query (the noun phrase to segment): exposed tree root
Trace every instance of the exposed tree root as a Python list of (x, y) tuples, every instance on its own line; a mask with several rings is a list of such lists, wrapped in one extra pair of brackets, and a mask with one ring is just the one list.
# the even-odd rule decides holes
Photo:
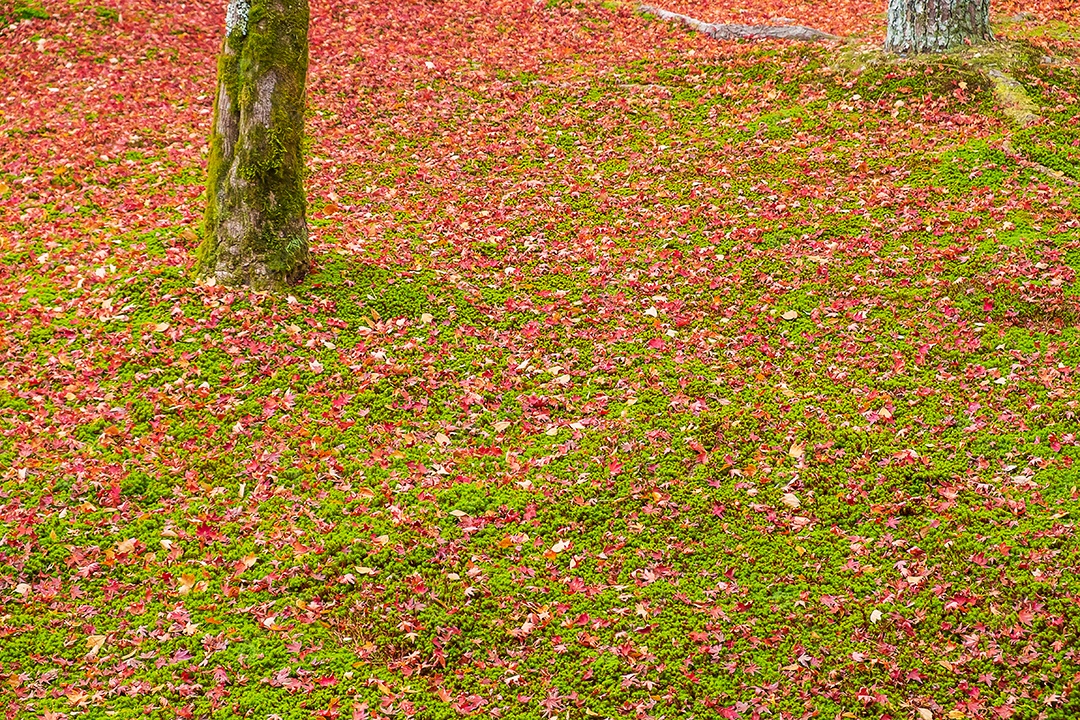
[(841, 40), (842, 38), (810, 28), (797, 25), (771, 26), (707, 23), (688, 16), (647, 5), (638, 5), (638, 12), (650, 14), (665, 20), (678, 21), (697, 31), (719, 40), (767, 38), (802, 41)]
[(1026, 91), (1023, 85), (1007, 74), (996, 68), (992, 67), (986, 70), (986, 74), (992, 82), (994, 94), (1006, 115), (1017, 125), (1025, 126), (1037, 121), (1039, 117), (1036, 106)]
[[(1002, 40), (990, 44), (954, 50), (938, 54), (921, 54), (901, 56), (873, 47), (851, 44), (840, 50), (832, 61), (832, 68), (845, 72), (860, 72), (870, 67), (897, 66), (913, 66), (940, 67), (943, 61), (958, 64), (963, 71), (977, 75), (994, 96), (997, 105), (1012, 125), (1026, 127), (1041, 120), (1040, 108), (1022, 83), (1015, 79), (1026, 74), (1033, 59), (1029, 48), (1020, 43)], [(1040, 62), (1050, 62), (1050, 58), (1043, 58)]]
[(1055, 170), (1033, 161), (1024, 156), (1006, 140), (1002, 145), (1002, 149), (1007, 156), (1022, 166), (1040, 173), (1069, 186), (1075, 187), (1080, 186), (1080, 182), (1074, 180), (1061, 171)]

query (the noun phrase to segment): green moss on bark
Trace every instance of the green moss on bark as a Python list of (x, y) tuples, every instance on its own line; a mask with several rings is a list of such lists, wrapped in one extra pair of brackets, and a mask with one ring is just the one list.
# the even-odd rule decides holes
[(203, 242), (198, 254), (200, 273), (224, 284), (271, 288), (298, 280), (306, 273), (308, 262), (306, 198), (303, 186), (303, 123), (308, 52), (307, 35), (309, 13), (306, 0), (254, 0), (247, 15), (246, 32), (236, 29), (226, 37), (218, 63), (218, 84), (208, 170), (208, 195)]

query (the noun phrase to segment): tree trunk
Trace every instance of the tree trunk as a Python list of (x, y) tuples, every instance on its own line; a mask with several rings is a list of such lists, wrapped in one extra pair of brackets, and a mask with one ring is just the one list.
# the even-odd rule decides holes
[(302, 145), (308, 51), (309, 0), (230, 0), (226, 17), (226, 35), (218, 63), (218, 82), (210, 147), (207, 188), (207, 204), (202, 244), (199, 250), (199, 272), (223, 285), (271, 289), (299, 280), (306, 274), (309, 259)]
[(989, 0), (889, 0), (886, 50), (899, 53), (939, 52), (966, 44), (976, 44), (994, 40), (990, 27)]

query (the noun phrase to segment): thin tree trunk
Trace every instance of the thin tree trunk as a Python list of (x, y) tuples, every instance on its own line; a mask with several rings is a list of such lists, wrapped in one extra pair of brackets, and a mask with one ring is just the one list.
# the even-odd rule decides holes
[(964, 45), (988, 42), (994, 39), (990, 26), (990, 0), (889, 0), (886, 50), (904, 54), (910, 53), (939, 52)]
[(211, 137), (203, 243), (199, 250), (199, 273), (224, 285), (269, 289), (302, 279), (309, 264), (302, 145), (308, 51), (309, 0), (230, 0), (226, 17), (226, 36), (218, 62), (218, 84)]

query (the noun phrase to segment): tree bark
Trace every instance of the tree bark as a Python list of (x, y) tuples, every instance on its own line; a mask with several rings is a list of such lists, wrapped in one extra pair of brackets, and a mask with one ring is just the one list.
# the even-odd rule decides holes
[(211, 136), (207, 186), (207, 204), (199, 262), (199, 274), (222, 285), (272, 289), (304, 278), (309, 262), (302, 144), (308, 52), (309, 0), (230, 0), (226, 16), (226, 35), (218, 62), (218, 83)]
[(889, 0), (886, 50), (902, 54), (932, 52), (938, 52), (968, 44), (977, 44), (994, 40), (990, 25), (990, 0)]

